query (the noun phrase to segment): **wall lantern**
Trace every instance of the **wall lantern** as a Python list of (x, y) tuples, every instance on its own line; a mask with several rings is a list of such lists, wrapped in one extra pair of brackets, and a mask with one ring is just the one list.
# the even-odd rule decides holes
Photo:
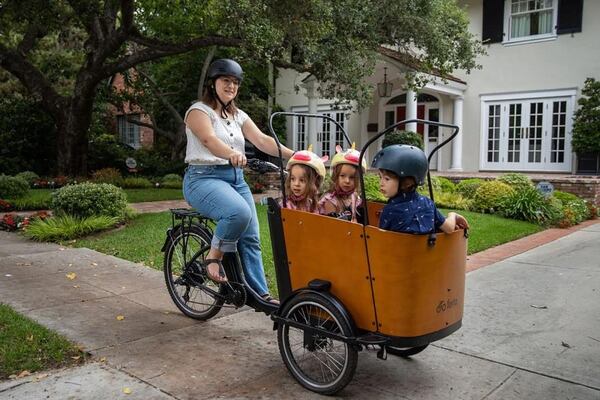
[(377, 89), (379, 97), (390, 97), (392, 92), (393, 85), (392, 83), (387, 81), (387, 67), (384, 67), (384, 77), (383, 82), (378, 83), (377, 85)]

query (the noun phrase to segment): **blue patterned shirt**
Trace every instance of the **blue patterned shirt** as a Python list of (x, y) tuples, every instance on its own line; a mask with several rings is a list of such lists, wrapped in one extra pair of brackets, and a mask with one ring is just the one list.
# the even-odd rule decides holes
[(437, 209), (432, 201), (427, 197), (421, 195), (415, 191), (408, 193), (399, 193), (396, 197), (390, 198), (387, 204), (383, 209), (379, 221), (379, 228), (392, 231), (416, 234), (427, 234), (439, 229), (440, 226), (445, 222), (445, 218)]

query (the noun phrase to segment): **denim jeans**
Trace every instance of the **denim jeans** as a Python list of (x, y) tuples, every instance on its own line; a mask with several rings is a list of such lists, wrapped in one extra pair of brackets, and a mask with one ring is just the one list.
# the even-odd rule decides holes
[(217, 222), (216, 227), (212, 241), (211, 246), (223, 252), (233, 252), (238, 251), (243, 264), (246, 281), (257, 294), (262, 295), (268, 293), (262, 260), (257, 212), (250, 189), (244, 179), (243, 169), (232, 167), (228, 165), (189, 165), (186, 171), (183, 183), (183, 192), (185, 200), (195, 209), (203, 215)]

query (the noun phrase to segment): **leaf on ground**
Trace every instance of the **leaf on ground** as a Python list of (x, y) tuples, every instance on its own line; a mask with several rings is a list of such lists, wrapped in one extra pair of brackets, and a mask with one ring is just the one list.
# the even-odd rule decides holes
[(93, 262), (92, 261), (91, 266), (96, 266), (99, 264), (95, 262)]
[(17, 377), (17, 378), (21, 378), (31, 375), (31, 372), (27, 370), (24, 370), (18, 374)]
[(119, 315), (115, 318), (120, 321), (121, 321), (125, 319), (126, 318), (122, 315)]
[(34, 338), (34, 336), (32, 333), (31, 335), (27, 336), (26, 340), (32, 342)]
[(34, 379), (37, 381), (41, 380), (49, 376), (47, 373), (44, 373), (36, 375)]
[(74, 272), (69, 272), (71, 273), (67, 273), (66, 276), (68, 279), (73, 280), (76, 278), (77, 274)]
[(130, 388), (126, 387), (124, 388), (123, 389), (123, 393), (126, 394), (131, 394), (132, 392)]
[(572, 346), (567, 343), (563, 341), (561, 343), (562, 346), (568, 348), (572, 348), (570, 347)]
[(77, 285), (73, 285), (73, 288), (78, 288), (81, 286)]
[(102, 363), (106, 362), (106, 357), (101, 357), (99, 360), (99, 362), (103, 362)]
[(529, 306), (537, 309), (547, 309), (548, 307), (544, 305), (536, 305), (533, 304)]

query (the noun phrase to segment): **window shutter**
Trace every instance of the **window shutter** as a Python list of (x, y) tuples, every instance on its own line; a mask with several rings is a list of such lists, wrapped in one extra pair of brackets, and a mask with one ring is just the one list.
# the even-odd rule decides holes
[(557, 34), (573, 33), (582, 31), (582, 18), (583, 0), (559, 0), (558, 7)]
[(482, 41), (484, 44), (489, 43), (503, 42), (504, 6), (504, 0), (483, 0), (483, 18), (482, 37)]

